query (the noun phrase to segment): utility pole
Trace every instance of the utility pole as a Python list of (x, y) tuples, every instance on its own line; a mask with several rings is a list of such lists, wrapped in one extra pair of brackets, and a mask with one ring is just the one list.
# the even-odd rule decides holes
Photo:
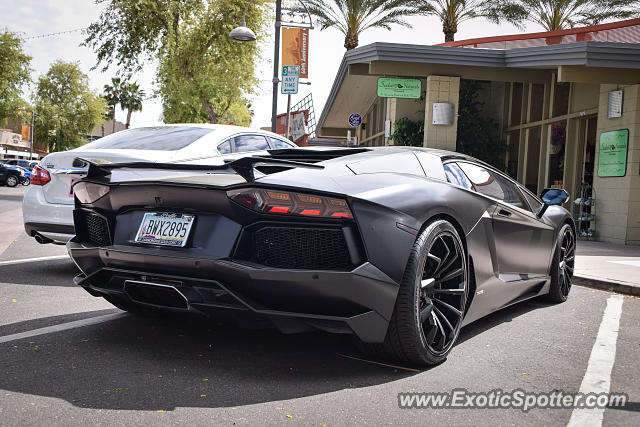
[(277, 129), (277, 116), (278, 94), (279, 76), (280, 60), (279, 60), (281, 24), (282, 12), (282, 0), (276, 0), (276, 11), (275, 34), (274, 59), (273, 88), (272, 111), (272, 132), (276, 133)]
[(30, 151), (29, 162), (33, 161), (32, 160), (33, 149), (34, 135), (35, 130), (34, 125), (35, 113), (32, 109), (31, 114), (31, 120), (30, 139)]

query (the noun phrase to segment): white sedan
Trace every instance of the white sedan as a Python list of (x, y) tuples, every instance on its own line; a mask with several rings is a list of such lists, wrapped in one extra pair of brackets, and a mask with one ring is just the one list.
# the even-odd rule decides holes
[(71, 185), (74, 181), (85, 175), (87, 165), (78, 158), (96, 162), (133, 162), (140, 161), (174, 163), (219, 164), (225, 159), (264, 153), (270, 149), (297, 148), (294, 144), (279, 135), (269, 132), (234, 126), (202, 124), (173, 124), (131, 129), (113, 134), (70, 151), (52, 153), (46, 156), (32, 172), (31, 183), (24, 196), (23, 205), (23, 217), (26, 233), (41, 243), (53, 243), (64, 244), (75, 235), (73, 221), (74, 199)]

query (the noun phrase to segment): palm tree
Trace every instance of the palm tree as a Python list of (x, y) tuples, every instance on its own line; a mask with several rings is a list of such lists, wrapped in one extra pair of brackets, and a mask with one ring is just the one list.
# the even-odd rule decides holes
[(408, 27), (411, 26), (403, 19), (407, 16), (417, 14), (417, 0), (334, 0), (330, 2), (325, 0), (305, 0), (311, 14), (317, 17), (322, 30), (333, 26), (345, 35), (344, 47), (348, 50), (356, 48), (359, 43), (359, 35), (371, 28), (382, 28), (390, 30), (392, 25), (396, 24)]
[(113, 120), (112, 133), (115, 133), (115, 113), (116, 107), (120, 102), (120, 97), (122, 92), (122, 88), (123, 84), (120, 78), (115, 77), (111, 79), (112, 84), (110, 85), (108, 84), (104, 85), (104, 92), (103, 97), (107, 100), (107, 104), (111, 107), (111, 111), (110, 118)]
[(594, 25), (609, 19), (624, 19), (639, 16), (638, 0), (516, 0), (520, 5), (528, 11), (528, 20), (539, 24), (548, 31), (553, 31), (572, 28), (576, 25)]
[(521, 5), (509, 0), (421, 0), (419, 8), (420, 14), (437, 16), (442, 21), (445, 42), (453, 42), (458, 29), (458, 25), (467, 20), (478, 18), (485, 18), (492, 22), (497, 23), (504, 21), (520, 26), (522, 21), (526, 18), (527, 14), (525, 10)]
[(122, 85), (122, 92), (120, 98), (120, 103), (122, 110), (127, 110), (126, 128), (129, 130), (132, 112), (142, 111), (142, 103), (146, 94), (139, 86), (137, 83), (131, 83)]

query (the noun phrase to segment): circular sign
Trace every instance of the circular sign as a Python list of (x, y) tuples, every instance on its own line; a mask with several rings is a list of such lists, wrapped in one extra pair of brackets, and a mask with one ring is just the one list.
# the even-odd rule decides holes
[(358, 128), (362, 123), (362, 117), (360, 114), (354, 113), (349, 116), (349, 122), (350, 126)]

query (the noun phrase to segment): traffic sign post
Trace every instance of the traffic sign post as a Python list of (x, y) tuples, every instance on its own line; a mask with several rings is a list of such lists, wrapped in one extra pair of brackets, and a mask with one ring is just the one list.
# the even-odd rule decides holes
[(298, 90), (300, 70), (300, 66), (282, 66), (282, 77), (281, 94), (297, 94)]

